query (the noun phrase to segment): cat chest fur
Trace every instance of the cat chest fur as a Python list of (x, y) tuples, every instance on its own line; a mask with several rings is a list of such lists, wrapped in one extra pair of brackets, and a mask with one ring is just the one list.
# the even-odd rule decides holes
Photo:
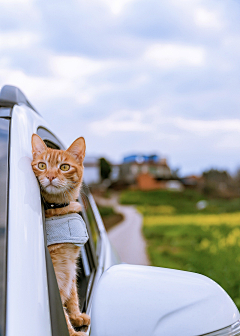
[(89, 237), (88, 236), (86, 225), (82, 218), (79, 214), (75, 213), (70, 214), (50, 217), (51, 218), (46, 218), (46, 224), (47, 246), (55, 244), (66, 243), (71, 243), (81, 247), (86, 243)]

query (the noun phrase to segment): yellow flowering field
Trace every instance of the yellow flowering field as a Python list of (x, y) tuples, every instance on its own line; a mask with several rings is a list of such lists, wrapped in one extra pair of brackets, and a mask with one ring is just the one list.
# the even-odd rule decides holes
[[(167, 215), (169, 214), (161, 215), (148, 215), (144, 217), (144, 226), (161, 225), (205, 225), (203, 226), (210, 225), (222, 225), (224, 224), (234, 226), (240, 226), (240, 212), (233, 213), (213, 214), (200, 214), (178, 215)], [(139, 207), (140, 213), (142, 208)], [(154, 213), (157, 213), (156, 209)]]

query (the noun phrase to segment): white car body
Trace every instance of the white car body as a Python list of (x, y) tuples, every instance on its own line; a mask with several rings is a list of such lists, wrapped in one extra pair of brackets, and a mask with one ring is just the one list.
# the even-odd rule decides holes
[[(39, 186), (31, 167), (31, 135), (37, 132), (49, 146), (55, 148), (64, 148), (47, 123), (34, 109), (19, 89), (6, 85), (0, 93), (0, 174), (0, 185), (2, 189), (0, 193), (0, 330), (0, 336), (68, 336), (68, 332), (56, 280), (49, 253), (46, 247), (44, 210), (42, 205)], [(223, 289), (211, 280), (198, 274), (145, 266), (117, 265), (119, 261), (110, 244), (102, 220), (92, 196), (86, 188), (82, 215), (87, 225), (90, 238), (83, 249), (79, 261), (81, 269), (77, 276), (82, 307), (92, 316), (91, 336), (177, 336), (222, 335), (240, 335), (239, 313), (234, 303)]]
[[(147, 335), (156, 336), (189, 336), (204, 335), (215, 330), (221, 329), (231, 325), (239, 320), (239, 313), (235, 305), (231, 299), (222, 288), (209, 278), (199, 274), (176, 270), (153, 267), (130, 265), (123, 264), (112, 267), (104, 273), (99, 283), (94, 295), (92, 314), (92, 336), (121, 336), (124, 329), (124, 335), (130, 336), (143, 336)], [(106, 323), (106, 315), (108, 318), (109, 323)]]

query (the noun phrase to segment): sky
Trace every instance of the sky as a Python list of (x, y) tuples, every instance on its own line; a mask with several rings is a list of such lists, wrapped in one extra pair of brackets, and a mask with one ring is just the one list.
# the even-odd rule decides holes
[(124, 156), (132, 154), (158, 154), (162, 157), (166, 157), (172, 169), (179, 169), (182, 176), (188, 174), (198, 174), (210, 168), (226, 169), (234, 173), (240, 166), (240, 2), (236, 0), (72, 0), (65, 1), (14, 0), (0, 0), (0, 87), (6, 84), (18, 86), (66, 145), (70, 145), (78, 136), (85, 136), (88, 156), (103, 156), (115, 163), (121, 162)]

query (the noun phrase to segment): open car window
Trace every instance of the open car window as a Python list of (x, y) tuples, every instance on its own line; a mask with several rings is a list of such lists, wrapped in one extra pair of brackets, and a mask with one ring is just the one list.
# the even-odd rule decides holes
[[(80, 301), (80, 307), (81, 311), (86, 311), (87, 308), (97, 266), (96, 246), (97, 238), (91, 219), (90, 215), (84, 209), (80, 214), (83, 218), (86, 224), (89, 235), (89, 239), (85, 246), (81, 248), (80, 256), (77, 262), (77, 282), (78, 294)], [(43, 140), (48, 147), (55, 149), (65, 149), (59, 140), (50, 132), (47, 129), (40, 127), (37, 132), (38, 134)], [(52, 284), (52, 288), (49, 288), (49, 293), (50, 307), (51, 305), (51, 301), (56, 301), (56, 298), (51, 298), (52, 291), (56, 297), (56, 291), (53, 287), (54, 281), (51, 279), (56, 276), (52, 271), (53, 266), (52, 265), (50, 255), (47, 258), (47, 265), (48, 277), (51, 277), (48, 282)], [(46, 254), (49, 254), (47, 247), (46, 248)], [(55, 279), (55, 287), (57, 287), (56, 278)], [(57, 303), (61, 306), (61, 301)], [(44, 208), (43, 210), (43, 218), (44, 216)], [(54, 311), (51, 313), (54, 315)], [(81, 202), (81, 199), (78, 200)]]
[(65, 149), (62, 143), (49, 131), (45, 128), (43, 127), (39, 127), (37, 131), (37, 133), (42, 139), (49, 148), (58, 149)]

